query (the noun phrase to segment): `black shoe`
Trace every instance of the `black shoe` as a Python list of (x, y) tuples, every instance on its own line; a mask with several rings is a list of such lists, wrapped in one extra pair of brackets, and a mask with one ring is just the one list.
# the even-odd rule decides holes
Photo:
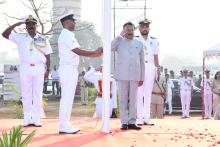
[(30, 127), (35, 125), (31, 123), (29, 124), (23, 125), (23, 127)]
[(122, 130), (127, 130), (128, 129), (128, 125), (126, 124), (122, 124), (121, 129)]
[(75, 132), (65, 132), (59, 131), (59, 134), (76, 134), (81, 130), (79, 130)]
[(154, 126), (154, 123), (148, 123), (144, 122), (144, 125), (153, 126)]
[(42, 125), (34, 124), (32, 125), (35, 127), (42, 127)]
[(143, 129), (135, 124), (128, 124), (128, 129), (139, 130)]
[(111, 118), (117, 118), (116, 112), (113, 110), (112, 113)]

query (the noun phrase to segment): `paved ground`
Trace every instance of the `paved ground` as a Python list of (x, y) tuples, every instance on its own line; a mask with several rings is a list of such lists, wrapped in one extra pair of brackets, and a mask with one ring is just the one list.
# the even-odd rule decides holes
[[(61, 135), (57, 134), (58, 130), (58, 119), (42, 119), (43, 127), (39, 128), (30, 127), (25, 129), (25, 134), (29, 133), (33, 130), (37, 130), (37, 132), (31, 143), (30, 142), (29, 147), (104, 147), (170, 147), (205, 147), (220, 146), (220, 121), (212, 120), (201, 120), (200, 117), (192, 117), (188, 119), (182, 119), (176, 116), (171, 116), (161, 120), (152, 120), (155, 122), (155, 126), (143, 126), (141, 131), (130, 130), (126, 131), (122, 131), (119, 129), (120, 123), (119, 119), (110, 119), (110, 134), (105, 134), (101, 132), (102, 125), (100, 120), (94, 118), (86, 117), (76, 117), (72, 118), (71, 122), (73, 126), (80, 128), (80, 133), (73, 135)], [(13, 126), (19, 125), (23, 120), (7, 119), (0, 119), (0, 133), (3, 129), (8, 130)]]
[[(72, 116), (71, 122), (73, 126), (77, 127), (81, 130), (79, 134), (71, 135), (58, 135), (58, 122), (59, 100), (54, 98), (48, 100), (46, 109), (45, 110), (47, 118), (46, 119), (42, 119), (43, 127), (39, 128), (30, 127), (25, 129), (24, 135), (29, 133), (33, 130), (37, 130), (35, 137), (29, 145), (31, 147), (103, 147), (103, 146), (108, 147), (203, 147), (220, 146), (220, 121), (212, 120), (202, 120), (198, 113), (191, 115), (192, 117), (188, 119), (181, 119), (179, 114), (171, 116), (166, 116), (165, 119), (159, 120), (152, 120), (155, 122), (155, 126), (143, 126), (142, 131), (127, 130), (129, 131), (122, 131), (119, 129), (120, 125), (120, 119), (111, 119), (109, 124), (111, 133), (109, 134), (105, 134), (101, 132), (102, 124), (99, 119), (93, 118), (92, 117), (94, 111), (94, 107), (81, 105), (79, 100), (76, 99), (73, 107)], [(14, 126), (16, 126), (22, 123), (22, 119), (15, 119), (15, 109), (12, 105), (4, 104), (0, 100), (0, 133), (4, 130), (9, 130)]]

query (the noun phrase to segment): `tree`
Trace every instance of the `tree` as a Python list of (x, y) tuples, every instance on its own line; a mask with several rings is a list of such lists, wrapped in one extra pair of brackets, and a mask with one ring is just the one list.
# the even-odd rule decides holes
[(5, 2), (5, 0), (0, 0), (0, 4), (6, 3)]
[[(28, 10), (36, 16), (38, 20), (39, 28), (38, 33), (45, 35), (51, 35), (49, 34), (53, 31), (52, 30), (53, 25), (57, 23), (58, 22), (52, 23), (52, 17), (51, 8), (49, 6), (48, 2), (41, 0), (40, 1), (34, 0), (19, 0), (23, 5)], [(9, 18), (14, 19), (19, 21), (23, 21), (23, 18), (18, 16), (19, 15), (13, 16), (8, 14), (4, 12), (2, 14), (6, 16), (6, 20), (8, 23), (7, 19)]]
[[(60, 33), (62, 28), (60, 23), (59, 20), (52, 20), (52, 16), (53, 14), (49, 5), (47, 1), (39, 0), (19, 0), (25, 7), (25, 8), (33, 13), (34, 13), (37, 18), (39, 23), (38, 22), (40, 28), (38, 33), (45, 35), (51, 38), (50, 41), (51, 45), (53, 49), (52, 60), (52, 65), (57, 64), (58, 64), (58, 56), (57, 41), (58, 36)], [(86, 22), (78, 22), (76, 28), (76, 36), (79, 42), (83, 48), (90, 49), (94, 49), (101, 45), (101, 40), (99, 36), (94, 32), (94, 26), (92, 23)], [(8, 18), (9, 18), (17, 20), (22, 20), (22, 18), (17, 16), (12, 16), (6, 13), (2, 13), (6, 16), (6, 22)], [(82, 60), (87, 62), (87, 59)], [(87, 63), (88, 62), (84, 63), (87, 64)]]

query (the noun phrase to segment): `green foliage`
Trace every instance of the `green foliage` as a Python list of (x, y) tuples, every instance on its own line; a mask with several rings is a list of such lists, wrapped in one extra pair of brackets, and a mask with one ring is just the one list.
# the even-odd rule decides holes
[(95, 88), (93, 87), (88, 87), (89, 103), (89, 107), (90, 106), (94, 107), (95, 105), (95, 100), (97, 96), (97, 92)]
[(19, 100), (8, 100), (8, 104), (14, 107), (15, 107), (16, 113), (16, 118), (21, 119), (23, 118), (23, 111), (22, 102)]
[[(16, 118), (21, 119), (23, 118), (23, 114), (22, 103), (20, 100), (9, 100), (8, 103), (13, 106), (15, 107), (16, 113)], [(12, 90), (15, 94), (16, 98), (18, 98), (22, 95), (21, 94), (15, 86), (9, 83), (4, 83), (4, 87), (5, 87)]]
[[(16, 111), (16, 118), (21, 119), (23, 119), (24, 115), (23, 117), (23, 112), (22, 101), (20, 100), (10, 100), (8, 101), (9, 105), (10, 105), (14, 106)], [(16, 97), (20, 97), (21, 95), (22, 94), (18, 91), (19, 90), (15, 88), (12, 84), (7, 83), (3, 85), (10, 89), (15, 93)], [(43, 95), (43, 99), (42, 104), (43, 108), (45, 108), (47, 104), (47, 99), (45, 95)]]
[(17, 88), (13, 85), (10, 83), (4, 83), (4, 87), (8, 88), (6, 89), (11, 89), (15, 94), (16, 98), (18, 98), (22, 95), (21, 94)]
[(2, 133), (2, 135), (0, 139), (0, 146), (3, 147), (26, 147), (27, 145), (32, 139), (35, 134), (36, 131), (35, 130), (30, 133), (27, 137), (23, 138), (23, 133), (24, 131), (22, 126), (17, 126), (19, 127), (13, 127), (12, 131), (11, 129), (8, 135), (5, 129)]

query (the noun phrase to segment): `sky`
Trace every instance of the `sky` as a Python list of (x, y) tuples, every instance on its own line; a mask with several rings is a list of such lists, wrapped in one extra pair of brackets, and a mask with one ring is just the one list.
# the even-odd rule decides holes
[[(152, 23), (150, 32), (151, 36), (158, 38), (160, 45), (160, 54), (161, 62), (166, 61), (170, 61), (166, 58), (180, 59), (183, 66), (194, 65), (202, 65), (202, 53), (203, 51), (220, 42), (220, 21), (219, 17), (220, 11), (219, 7), (220, 5), (220, 0), (147, 0), (147, 6), (148, 8), (146, 12), (147, 18), (151, 19)], [(131, 7), (143, 7), (143, 1), (135, 2), (135, 3), (131, 1), (122, 3), (116, 1), (115, 20), (115, 24), (116, 28), (115, 35), (119, 34), (122, 28), (122, 24), (128, 21), (132, 21), (133, 23), (137, 25), (138, 20), (144, 18), (143, 13), (144, 9), (119, 9), (117, 8), (126, 6)], [(103, 33), (102, 26), (102, 0), (82, 0), (82, 19), (93, 22), (95, 25), (97, 33), (101, 34)], [(12, 53), (10, 54), (13, 59), (16, 55), (15, 49), (10, 49), (16, 47), (0, 37), (0, 43), (1, 45), (0, 54), (4, 51)], [(11, 3), (4, 7), (4, 9), (9, 10), (9, 7), (12, 12), (16, 13), (17, 11), (21, 13), (26, 13), (22, 7), (18, 7), (18, 5)], [(0, 33), (5, 29), (4, 25), (0, 24)], [(1, 23), (4, 19), (1, 14), (0, 22), (1, 20)], [(0, 5), (1, 10), (3, 7)], [(12, 0), (8, 1), (12, 3)], [(138, 34), (138, 31), (135, 32)]]
[[(202, 64), (202, 53), (203, 51), (220, 42), (220, 21), (219, 17), (220, 11), (219, 7), (220, 5), (220, 0), (147, 0), (147, 17), (152, 21), (151, 28), (151, 36), (158, 38), (160, 45), (160, 52), (161, 58), (168, 56), (174, 56), (181, 59), (186, 61), (186, 66), (193, 64), (198, 65)], [(120, 32), (122, 28), (120, 24), (122, 24), (129, 20), (133, 20), (132, 22), (137, 24), (139, 19), (143, 18), (143, 10), (121, 9), (116, 9), (116, 35)], [(98, 0), (86, 0), (87, 6), (83, 14), (86, 14), (86, 19), (90, 19), (97, 23), (97, 26), (100, 26), (99, 16), (101, 15), (96, 12), (102, 12), (97, 8), (94, 12), (94, 8), (92, 7), (93, 3), (98, 4)], [(145, 3), (142, 2), (123, 2), (128, 6), (133, 6), (139, 7)], [(116, 7), (124, 5), (116, 1)], [(98, 17), (93, 17), (98, 15)]]

